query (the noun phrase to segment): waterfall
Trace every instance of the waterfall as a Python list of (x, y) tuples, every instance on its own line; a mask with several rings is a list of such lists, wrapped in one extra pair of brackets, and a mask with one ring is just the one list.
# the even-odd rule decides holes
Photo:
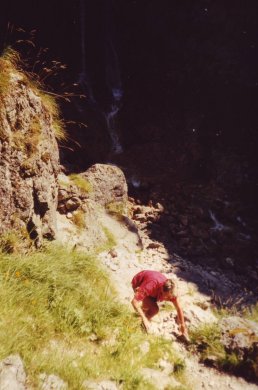
[(228, 229), (226, 226), (219, 222), (214, 213), (210, 210), (209, 209), (209, 213), (211, 218), (214, 223), (214, 226), (210, 229), (217, 231), (229, 230)]
[(85, 0), (80, 0), (80, 27), (81, 59), (81, 73), (80, 71), (78, 82), (82, 88), (85, 92), (86, 96), (89, 100), (90, 102), (95, 104), (96, 102), (94, 98), (94, 97), (86, 66), (86, 44), (85, 40), (86, 34), (85, 21), (86, 19)]
[(119, 137), (116, 130), (116, 117), (119, 111), (119, 107), (116, 103), (115, 100), (111, 105), (110, 111), (104, 114), (106, 119), (107, 127), (112, 143), (112, 149), (111, 151), (116, 154), (119, 154), (123, 152), (123, 149), (119, 139)]
[(105, 14), (105, 51), (106, 65), (105, 70), (106, 82), (109, 92), (111, 100), (108, 106), (108, 110), (104, 114), (106, 119), (107, 127), (111, 139), (112, 145), (112, 152), (116, 154), (122, 153), (123, 149), (118, 136), (116, 125), (116, 118), (121, 106), (123, 94), (121, 78), (119, 61), (114, 41), (115, 32), (114, 31), (114, 23), (112, 19), (111, 6), (112, 8), (112, 1), (106, 3)]
[[(81, 71), (79, 77), (79, 83), (85, 92), (88, 102), (93, 104), (94, 108), (105, 118), (106, 125), (111, 141), (111, 153), (120, 154), (123, 150), (117, 131), (117, 115), (121, 107), (123, 93), (118, 55), (116, 50), (113, 11), (112, 7), (113, 5), (113, 0), (106, 0), (102, 3), (95, 3), (92, 5), (91, 1), (84, 0), (80, 0), (80, 7), (81, 59)], [(91, 22), (95, 20), (96, 24)], [(92, 43), (95, 43), (95, 47)]]

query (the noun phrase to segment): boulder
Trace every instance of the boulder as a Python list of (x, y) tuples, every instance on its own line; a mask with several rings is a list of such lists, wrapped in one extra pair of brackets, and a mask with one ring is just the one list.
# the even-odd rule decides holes
[(121, 169), (116, 166), (112, 165), (104, 164), (95, 164), (86, 171), (80, 175), (87, 180), (92, 186), (92, 191), (89, 192), (89, 198), (93, 200), (97, 203), (103, 206), (107, 206), (111, 203), (118, 203), (125, 204), (128, 199), (127, 191), (128, 191), (126, 180), (124, 174)]
[(64, 390), (68, 389), (68, 385), (60, 378), (56, 375), (53, 374), (49, 375), (43, 373), (41, 374), (40, 375), (40, 379), (41, 383), (40, 388), (42, 390)]
[(58, 211), (63, 214), (81, 208), (90, 201), (95, 203), (100, 206), (105, 207), (110, 211), (116, 211), (121, 214), (125, 211), (125, 207), (128, 200), (127, 191), (127, 185), (125, 177), (121, 169), (115, 166), (106, 164), (95, 164), (83, 173), (75, 174), (68, 176), (61, 174), (58, 177), (59, 186), (58, 195)]
[(253, 347), (253, 344), (258, 342), (258, 324), (253, 321), (248, 320), (240, 317), (234, 316), (223, 318), (220, 322), (220, 326), (222, 333), (222, 340), (223, 344), (227, 350), (231, 352), (235, 352), (242, 355), (251, 348)]
[(0, 362), (0, 390), (25, 390), (26, 375), (24, 369), (23, 363), (19, 355), (11, 355)]
[(117, 167), (110, 165), (100, 164), (96, 164), (83, 173), (70, 175), (59, 174), (58, 178), (59, 188), (58, 194), (57, 239), (62, 242), (79, 248), (92, 249), (108, 244), (109, 247), (116, 244), (117, 241), (129, 242), (138, 249), (142, 246), (141, 239), (135, 224), (125, 215), (127, 202), (127, 184), (123, 172)]
[(54, 121), (49, 109), (45, 104), (36, 88), (30, 86), (26, 78), (19, 73), (10, 73), (9, 86), (5, 92), (0, 94), (0, 196), (1, 200), (0, 209), (0, 234), (9, 230), (26, 228), (39, 243), (42, 237), (55, 238), (56, 228), (57, 184), (57, 176), (59, 169), (59, 153), (54, 131)]
[(240, 363), (238, 368), (243, 371), (242, 374), (247, 377), (258, 380), (258, 325), (256, 322), (245, 319), (240, 317), (234, 316), (230, 316), (221, 320), (219, 325), (222, 333), (221, 341), (225, 348), (228, 353), (232, 353), (236, 355)]

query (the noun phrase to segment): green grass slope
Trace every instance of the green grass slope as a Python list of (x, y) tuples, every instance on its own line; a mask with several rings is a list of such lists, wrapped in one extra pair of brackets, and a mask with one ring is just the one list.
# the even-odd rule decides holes
[[(142, 367), (158, 367), (158, 360), (164, 357), (175, 364), (176, 371), (182, 368), (183, 364), (173, 351), (171, 343), (145, 334), (141, 331), (138, 318), (125, 307), (117, 302), (115, 292), (105, 272), (98, 264), (94, 255), (89, 255), (51, 245), (44, 250), (25, 255), (0, 253), (0, 360), (13, 353), (18, 353), (23, 359), (30, 384), (38, 388), (38, 375), (43, 372), (56, 374), (69, 384), (69, 389), (80, 389), (85, 379), (110, 379), (122, 384), (124, 389), (153, 389), (141, 378), (140, 371)], [(150, 350), (144, 354), (139, 346), (148, 339)]]

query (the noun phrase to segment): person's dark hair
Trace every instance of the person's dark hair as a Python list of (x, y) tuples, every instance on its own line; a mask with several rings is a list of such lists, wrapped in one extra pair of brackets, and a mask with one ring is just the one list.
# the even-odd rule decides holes
[(167, 279), (165, 283), (163, 285), (163, 290), (164, 292), (168, 292), (173, 293), (175, 288), (175, 284), (172, 279)]

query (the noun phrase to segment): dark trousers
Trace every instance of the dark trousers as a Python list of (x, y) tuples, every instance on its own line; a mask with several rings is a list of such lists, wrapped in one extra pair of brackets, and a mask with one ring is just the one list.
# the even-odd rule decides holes
[(159, 309), (156, 298), (151, 297), (145, 297), (143, 301), (142, 302), (142, 309), (144, 313), (149, 320), (155, 315), (158, 313)]

